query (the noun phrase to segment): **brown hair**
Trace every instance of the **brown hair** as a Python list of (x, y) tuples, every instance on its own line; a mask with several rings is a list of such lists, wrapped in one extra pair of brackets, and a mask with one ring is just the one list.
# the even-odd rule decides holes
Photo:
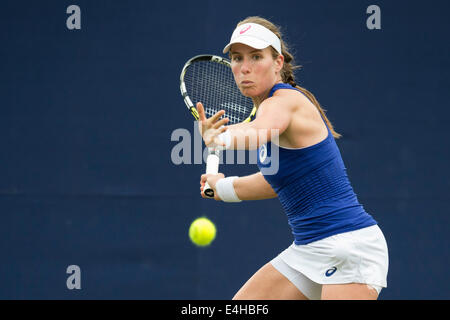
[[(282, 39), (280, 28), (268, 20), (258, 16), (252, 16), (246, 18), (238, 23), (237, 26), (247, 23), (255, 23), (261, 25), (265, 27), (274, 33), (280, 39), (281, 45), (282, 54), (284, 57), (284, 63), (283, 67), (281, 71), (281, 77), (283, 82), (290, 84), (298, 89), (309, 98), (310, 101), (316, 106), (334, 137), (335, 138), (339, 138), (342, 136), (334, 130), (333, 126), (325, 114), (325, 110), (323, 109), (318, 101), (312, 93), (306, 89), (297, 85), (295, 82), (294, 70), (301, 68), (301, 66), (297, 66), (293, 64), (294, 57), (289, 51), (289, 49), (287, 45)], [(273, 58), (276, 59), (279, 54), (275, 49), (271, 47), (272, 51)]]

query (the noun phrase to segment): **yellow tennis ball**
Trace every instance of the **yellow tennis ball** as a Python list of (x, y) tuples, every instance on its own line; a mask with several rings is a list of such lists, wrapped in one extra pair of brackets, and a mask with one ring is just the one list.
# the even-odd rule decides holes
[(215, 238), (216, 234), (216, 228), (213, 222), (211, 222), (207, 217), (201, 217), (194, 220), (191, 224), (189, 230), (189, 236), (192, 242), (198, 246), (206, 246), (210, 244)]

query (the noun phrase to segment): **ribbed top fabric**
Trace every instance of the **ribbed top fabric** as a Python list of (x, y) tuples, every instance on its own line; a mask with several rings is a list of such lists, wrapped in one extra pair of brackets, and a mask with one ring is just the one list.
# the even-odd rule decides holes
[[(367, 213), (359, 202), (347, 176), (346, 169), (337, 145), (331, 132), (328, 127), (328, 136), (322, 141), (312, 146), (298, 149), (290, 149), (277, 146), (275, 143), (269, 142), (259, 148), (258, 157), (258, 165), (262, 173), (277, 194), (282, 206), (287, 214), (289, 224), (292, 230), (296, 244), (305, 244), (331, 236), (335, 234), (356, 230), (376, 224), (375, 220)], [(271, 91), (269, 97), (278, 89), (291, 89), (301, 91), (287, 84), (282, 83), (274, 86)], [(273, 175), (273, 169), (278, 163), (278, 171)]]

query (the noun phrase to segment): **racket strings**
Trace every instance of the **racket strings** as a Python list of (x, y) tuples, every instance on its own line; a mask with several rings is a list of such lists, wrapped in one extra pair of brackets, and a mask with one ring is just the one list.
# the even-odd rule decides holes
[(230, 67), (222, 64), (210, 61), (198, 61), (191, 64), (187, 69), (184, 78), (187, 92), (194, 104), (197, 102), (202, 102), (204, 107), (206, 116), (210, 117), (220, 110), (225, 110), (225, 117), (229, 118), (229, 124), (239, 123), (248, 118), (253, 108), (253, 103), (251, 99), (242, 95), (235, 83)]

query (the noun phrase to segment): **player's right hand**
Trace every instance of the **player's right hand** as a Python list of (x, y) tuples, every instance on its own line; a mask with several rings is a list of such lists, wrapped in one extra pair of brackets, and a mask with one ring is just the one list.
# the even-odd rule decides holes
[(203, 105), (201, 102), (198, 102), (196, 106), (199, 116), (198, 122), (200, 133), (201, 134), (206, 146), (211, 147), (221, 146), (224, 147), (225, 143), (217, 136), (227, 130), (225, 124), (229, 122), (229, 118), (226, 118), (219, 120), (221, 116), (223, 116), (225, 112), (224, 110), (220, 110), (213, 115), (209, 118), (206, 117)]
[(202, 198), (211, 199), (211, 198), (206, 196), (203, 191), (206, 182), (208, 182), (209, 186), (213, 189), (214, 193), (214, 199), (217, 201), (221, 201), (221, 199), (218, 195), (215, 187), (218, 180), (225, 178), (224, 174), (220, 173), (216, 174), (203, 174), (201, 175), (200, 186), (200, 190)]

